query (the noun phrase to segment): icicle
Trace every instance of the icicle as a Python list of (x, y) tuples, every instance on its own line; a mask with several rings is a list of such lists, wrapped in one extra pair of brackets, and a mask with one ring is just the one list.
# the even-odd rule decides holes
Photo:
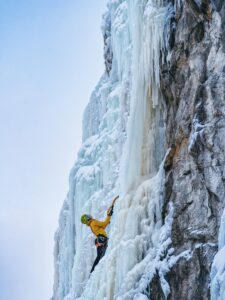
[(129, 17), (129, 23), (132, 42), (133, 40), (132, 61), (132, 68), (130, 110), (130, 117), (128, 123), (128, 135), (123, 154), (122, 167), (120, 178), (122, 194), (123, 196), (139, 182), (140, 176), (144, 176), (153, 172), (156, 172), (164, 155), (164, 143), (163, 104), (163, 100), (160, 91), (160, 84), (159, 73), (160, 57), (163, 52), (163, 31), (165, 18), (166, 8), (162, 6), (162, 1), (152, 1), (146, 3), (138, 1), (128, 1)]

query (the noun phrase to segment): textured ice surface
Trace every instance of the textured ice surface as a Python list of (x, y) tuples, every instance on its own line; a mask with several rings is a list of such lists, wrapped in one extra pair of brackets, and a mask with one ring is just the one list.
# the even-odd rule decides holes
[(218, 243), (219, 249), (218, 253), (215, 255), (212, 266), (211, 273), (211, 299), (214, 300), (224, 300), (225, 298), (225, 210), (224, 210), (222, 215), (220, 228), (219, 233), (219, 239)]
[[(167, 7), (163, 6), (163, 0), (113, 0), (108, 2), (108, 12), (104, 15), (102, 28), (105, 39), (105, 51), (106, 67), (109, 72), (103, 75), (91, 97), (83, 117), (83, 144), (79, 152), (77, 161), (70, 174), (70, 187), (60, 215), (59, 228), (55, 236), (55, 265), (54, 300), (68, 300), (81, 299), (86, 300), (121, 299), (145, 299), (149, 283), (157, 268), (165, 295), (169, 294), (169, 287), (164, 278), (164, 270), (168, 268), (162, 261), (170, 242), (170, 230), (172, 215), (172, 209), (163, 225), (162, 218), (164, 171), (162, 162), (165, 155), (164, 136), (164, 105), (159, 84), (159, 68), (160, 58), (163, 54), (163, 31)], [(80, 217), (83, 213), (87, 213), (99, 219), (103, 219), (113, 197), (120, 194), (108, 232), (110, 239), (106, 254), (89, 278), (90, 270), (96, 254), (93, 235), (88, 227), (81, 224)]]

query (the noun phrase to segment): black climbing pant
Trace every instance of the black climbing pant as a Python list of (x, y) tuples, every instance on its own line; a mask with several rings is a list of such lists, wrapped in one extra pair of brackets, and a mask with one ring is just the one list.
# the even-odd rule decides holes
[(91, 274), (94, 270), (96, 266), (99, 262), (101, 259), (105, 254), (107, 248), (108, 242), (108, 238), (107, 238), (103, 236), (98, 236), (95, 242), (97, 249), (97, 256), (95, 260), (91, 270), (90, 272)]

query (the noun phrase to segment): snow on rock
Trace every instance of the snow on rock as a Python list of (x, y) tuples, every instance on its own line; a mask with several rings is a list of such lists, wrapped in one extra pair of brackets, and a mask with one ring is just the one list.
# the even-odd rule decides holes
[[(169, 288), (164, 276), (167, 267), (163, 260), (168, 256), (167, 251), (171, 242), (170, 235), (173, 209), (172, 205), (166, 219), (161, 218), (164, 198), (164, 158), (166, 154), (165, 143), (165, 115), (164, 102), (160, 89), (159, 67), (163, 52), (163, 32), (167, 9), (162, 0), (113, 0), (108, 2), (108, 12), (104, 15), (102, 28), (104, 37), (106, 73), (101, 78), (84, 113), (83, 124), (83, 144), (79, 152), (77, 161), (71, 171), (69, 191), (60, 215), (59, 228), (55, 236), (55, 263), (54, 300), (91, 300), (116, 299), (121, 300), (128, 299), (145, 300), (149, 294), (149, 284), (156, 271), (160, 273), (160, 278), (165, 295), (169, 295)], [(90, 270), (96, 255), (94, 237), (89, 228), (81, 224), (80, 217), (84, 212), (102, 220), (113, 197), (120, 193), (120, 197), (116, 204), (113, 217), (108, 230), (110, 239), (106, 254), (90, 277)]]
[[(223, 273), (224, 263), (221, 259), (224, 245), (223, 224), (220, 228), (221, 215), (225, 205), (224, 167), (225, 163), (225, 108), (224, 104), (225, 90), (225, 54), (224, 50), (225, 44), (224, 34), (225, 2), (221, 0), (197, 1), (199, 0), (187, 1), (176, 0), (171, 2), (171, 13), (168, 17), (165, 32), (170, 50), (165, 63), (161, 67), (161, 90), (164, 96), (167, 108), (166, 131), (166, 140), (171, 151), (166, 162), (165, 183), (165, 203), (173, 202), (174, 211), (171, 234), (172, 246), (176, 257), (187, 251), (191, 252), (189, 257), (181, 257), (171, 265), (165, 277), (170, 287), (169, 299), (184, 299), (188, 300), (197, 299), (210, 300), (210, 286), (212, 299), (225, 299), (223, 292)], [(163, 298), (160, 288), (159, 276), (157, 275), (151, 285), (155, 295), (151, 300)], [(221, 233), (219, 238), (220, 250), (212, 266), (213, 259), (217, 251), (219, 227)]]

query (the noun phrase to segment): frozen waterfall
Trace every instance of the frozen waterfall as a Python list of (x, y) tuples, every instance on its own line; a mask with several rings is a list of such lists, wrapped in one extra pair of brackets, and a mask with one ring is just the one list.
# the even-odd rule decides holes
[[(163, 275), (166, 267), (161, 260), (161, 256), (166, 256), (166, 249), (171, 242), (170, 233), (172, 214), (172, 207), (164, 223), (162, 220), (163, 191), (164, 175), (163, 160), (166, 153), (165, 145), (164, 124), (165, 112), (163, 98), (160, 91), (159, 66), (163, 55), (163, 32), (167, 8), (163, 0), (110, 0), (107, 6), (108, 10), (104, 16), (102, 28), (105, 41), (105, 55), (107, 71), (100, 80), (85, 111), (83, 121), (83, 144), (79, 152), (77, 161), (70, 174), (70, 187), (60, 215), (59, 228), (55, 236), (55, 267), (54, 300), (62, 300), (145, 299), (149, 291), (149, 283), (157, 268), (165, 296), (169, 294), (169, 287)], [(90, 229), (80, 223), (80, 216), (84, 213), (90, 214), (96, 218), (103, 219), (112, 199), (116, 194), (120, 194), (109, 229), (109, 244), (106, 254), (89, 278), (90, 270), (96, 255), (93, 236)]]
[(211, 275), (211, 299), (214, 300), (221, 300), (225, 299), (225, 210), (224, 210), (222, 215), (220, 228), (219, 233), (219, 239), (218, 243), (219, 249), (218, 253), (215, 256), (212, 264)]

